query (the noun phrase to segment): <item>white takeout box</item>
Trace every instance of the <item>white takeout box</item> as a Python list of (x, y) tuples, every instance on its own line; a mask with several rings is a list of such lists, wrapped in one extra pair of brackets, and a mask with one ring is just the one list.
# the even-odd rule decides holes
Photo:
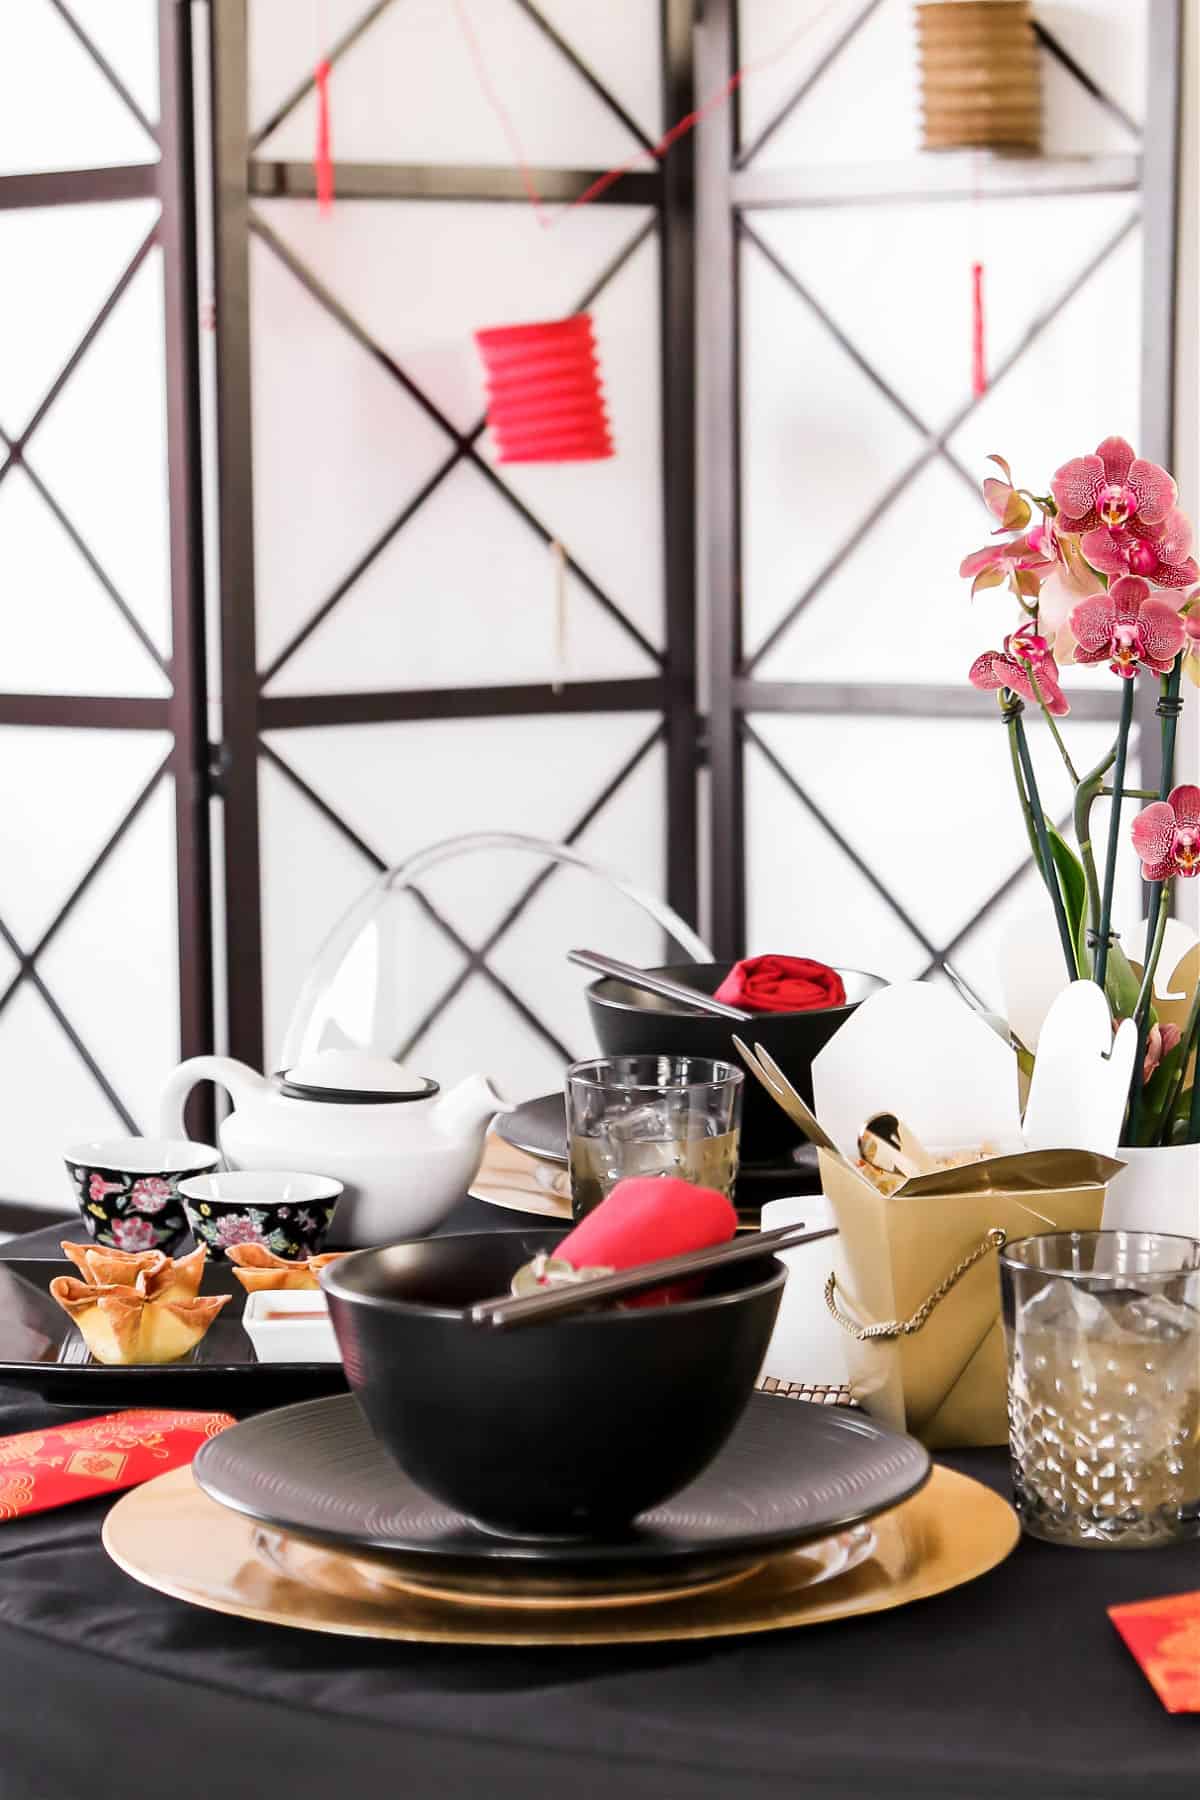
[[(846, 1319), (847, 1368), (856, 1395), (871, 1412), (937, 1446), (1006, 1442), (1005, 1363), (996, 1254), (988, 1249), (989, 1233), (1002, 1230), (1009, 1241), (1039, 1232), (1097, 1228), (1107, 1181), (1123, 1166), (1114, 1159), (1136, 1046), (1136, 1030), (1127, 1020), (1114, 1037), (1105, 998), (1091, 982), (1076, 982), (1059, 995), (1045, 1021), (1024, 1121), (1019, 1109), (1017, 1060), (1008, 1042), (946, 987), (911, 982), (884, 989), (862, 1003), (813, 1061), (814, 1111), (842, 1156), (820, 1151), (821, 1181), (841, 1233), (834, 1243), (835, 1302)], [(987, 1147), (986, 1160), (907, 1181), (888, 1198), (857, 1167), (859, 1134), (868, 1118), (882, 1111), (897, 1114), (936, 1155)], [(862, 1339), (856, 1331), (906, 1322), (978, 1251), (916, 1331)]]

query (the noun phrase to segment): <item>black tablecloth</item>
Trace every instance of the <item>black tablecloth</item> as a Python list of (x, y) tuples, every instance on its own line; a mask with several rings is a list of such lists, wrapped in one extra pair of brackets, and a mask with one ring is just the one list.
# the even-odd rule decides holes
[[(959, 1800), (1064, 1800), (1147, 1793), (1159, 1800), (1196, 1800), (1200, 1790), (1200, 1717), (1166, 1716), (1104, 1614), (1107, 1604), (1200, 1588), (1200, 1546), (1155, 1552), (1073, 1552), (1025, 1541), (1002, 1567), (970, 1586), (896, 1613), (814, 1628), (704, 1644), (560, 1650), (478, 1650), (369, 1643), (278, 1629), (205, 1613), (146, 1590), (119, 1573), (99, 1547), (106, 1501), (0, 1525), (0, 1800), (72, 1800), (125, 1793), (175, 1799), (485, 1800), (568, 1791), (572, 1800), (749, 1800), (835, 1795), (836, 1800), (892, 1800), (898, 1795)], [(0, 1434), (52, 1421), (53, 1409), (12, 1391), (0, 1392)], [(1000, 1452), (969, 1452), (944, 1460), (1003, 1491), (1006, 1465)], [(480, 1206), (456, 1217), (459, 1228), (503, 1221)], [(33, 1239), (4, 1246), (5, 1256), (35, 1247)]]

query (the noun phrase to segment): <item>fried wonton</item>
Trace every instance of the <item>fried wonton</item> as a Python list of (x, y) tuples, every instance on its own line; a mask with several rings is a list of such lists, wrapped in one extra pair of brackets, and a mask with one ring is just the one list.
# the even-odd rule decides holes
[(202, 1245), (185, 1257), (175, 1260), (158, 1250), (126, 1252), (95, 1244), (78, 1244), (62, 1241), (61, 1248), (79, 1271), (85, 1283), (94, 1287), (137, 1287), (147, 1300), (187, 1300), (195, 1297), (200, 1287), (207, 1258), (207, 1249)]
[(163, 1363), (178, 1360), (194, 1349), (231, 1296), (226, 1295), (197, 1298), (150, 1298), (143, 1289), (144, 1275), (133, 1285), (96, 1286), (70, 1277), (58, 1277), (50, 1283), (49, 1293), (74, 1321), (94, 1358), (105, 1364)]
[(63, 1240), (59, 1247), (77, 1269), (82, 1280), (93, 1286), (124, 1285), (132, 1286), (143, 1269), (152, 1272), (162, 1267), (168, 1259), (163, 1251), (157, 1249), (129, 1252), (89, 1242), (82, 1244)]
[(319, 1287), (319, 1271), (347, 1252), (325, 1253), (294, 1262), (283, 1259), (260, 1244), (232, 1245), (227, 1252), (237, 1278), (248, 1292), (272, 1290), (313, 1290)]

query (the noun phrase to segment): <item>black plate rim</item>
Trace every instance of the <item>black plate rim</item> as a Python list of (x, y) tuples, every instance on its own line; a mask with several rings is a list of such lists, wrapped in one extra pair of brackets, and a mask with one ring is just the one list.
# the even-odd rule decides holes
[[(933, 1465), (930, 1453), (904, 1434), (894, 1432), (849, 1409), (813, 1408), (810, 1416), (837, 1430), (859, 1431), (898, 1443), (910, 1442), (924, 1460), (919, 1473), (874, 1504), (858, 1506), (805, 1527), (796, 1526), (752, 1535), (732, 1533), (707, 1543), (679, 1542), (635, 1535), (607, 1540), (525, 1540), (496, 1533), (461, 1516), (464, 1528), (474, 1533), (477, 1541), (453, 1545), (381, 1538), (297, 1524), (224, 1488), (217, 1479), (206, 1478), (206, 1463), (219, 1460), (216, 1438), (199, 1449), (192, 1465), (194, 1479), (204, 1492), (220, 1505), (287, 1535), (359, 1557), (385, 1556), (435, 1569), (440, 1566), (459, 1573), (475, 1563), (487, 1570), (518, 1565), (528, 1568), (584, 1570), (598, 1574), (611, 1567), (678, 1570), (695, 1563), (771, 1555), (819, 1541), (890, 1511), (921, 1490), (931, 1477)], [(358, 1407), (353, 1393), (306, 1401), (272, 1412), (272, 1416), (314, 1407)], [(755, 1392), (748, 1408), (798, 1408), (807, 1404)], [(231, 1438), (241, 1426), (221, 1436)], [(709, 1469), (720, 1463), (720, 1453)]]

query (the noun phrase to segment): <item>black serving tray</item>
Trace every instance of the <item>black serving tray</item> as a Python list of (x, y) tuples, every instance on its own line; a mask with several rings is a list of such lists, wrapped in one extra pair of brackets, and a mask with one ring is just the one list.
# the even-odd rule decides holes
[(347, 1384), (341, 1363), (260, 1362), (241, 1321), (246, 1294), (228, 1264), (211, 1262), (206, 1266), (201, 1294), (233, 1296), (194, 1351), (176, 1363), (109, 1366), (93, 1360), (75, 1325), (47, 1292), (53, 1278), (76, 1273), (64, 1258), (0, 1261), (0, 1385), (33, 1391), (54, 1404), (103, 1410), (134, 1406), (230, 1411), (243, 1414), (345, 1392)]

